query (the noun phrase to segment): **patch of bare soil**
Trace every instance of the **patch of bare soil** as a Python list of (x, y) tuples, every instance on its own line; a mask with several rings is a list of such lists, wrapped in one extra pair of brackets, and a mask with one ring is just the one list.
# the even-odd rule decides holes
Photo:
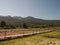
[(27, 45), (60, 45), (60, 43), (58, 41), (52, 42), (54, 41), (39, 41), (33, 42), (25, 41), (24, 44)]

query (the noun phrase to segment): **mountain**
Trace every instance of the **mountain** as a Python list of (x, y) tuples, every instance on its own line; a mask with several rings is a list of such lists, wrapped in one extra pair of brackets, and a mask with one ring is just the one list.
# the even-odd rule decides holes
[(0, 16), (0, 22), (3, 21), (10, 23), (19, 22), (19, 19), (14, 18), (10, 16)]
[(35, 18), (31, 16), (27, 16), (29, 17), (22, 18), (21, 21), (28, 22), (41, 22), (45, 20), (41, 19)]
[(13, 18), (18, 19), (22, 19), (24, 17), (18, 16), (13, 16)]
[(44, 20), (36, 18), (35, 18), (31, 16), (25, 17), (25, 18), (18, 16), (12, 16), (14, 17), (8, 16), (0, 16), (0, 21), (4, 21), (12, 23), (17, 22), (40, 22)]
[(33, 27), (31, 26), (42, 25), (52, 25), (50, 24), (56, 25), (60, 25), (60, 20), (49, 20), (39, 19), (31, 16), (25, 17), (24, 18), (19, 16), (12, 16), (14, 17), (8, 16), (0, 16), (0, 23), (2, 21), (6, 21), (4, 22), (16, 25), (22, 25), (24, 23), (28, 24), (26, 25)]

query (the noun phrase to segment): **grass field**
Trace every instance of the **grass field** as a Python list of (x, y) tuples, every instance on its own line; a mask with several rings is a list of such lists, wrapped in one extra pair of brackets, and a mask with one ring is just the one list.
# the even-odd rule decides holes
[(42, 33), (44, 34), (39, 34), (32, 36), (21, 38), (16, 39), (12, 40), (8, 40), (6, 41), (0, 42), (0, 45), (51, 45), (49, 44), (56, 45), (60, 45), (60, 30), (56, 30), (52, 32)]

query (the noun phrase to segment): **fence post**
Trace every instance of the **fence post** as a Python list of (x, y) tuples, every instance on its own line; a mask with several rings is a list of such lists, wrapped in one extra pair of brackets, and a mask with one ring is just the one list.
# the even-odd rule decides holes
[(6, 29), (5, 31), (5, 40), (6, 38)]

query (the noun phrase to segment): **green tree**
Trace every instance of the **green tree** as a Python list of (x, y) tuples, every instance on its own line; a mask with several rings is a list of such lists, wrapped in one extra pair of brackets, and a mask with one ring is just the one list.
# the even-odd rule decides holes
[(0, 25), (2, 28), (6, 26), (6, 22), (5, 21), (1, 21)]
[(23, 27), (23, 28), (27, 28), (27, 26), (24, 22)]

